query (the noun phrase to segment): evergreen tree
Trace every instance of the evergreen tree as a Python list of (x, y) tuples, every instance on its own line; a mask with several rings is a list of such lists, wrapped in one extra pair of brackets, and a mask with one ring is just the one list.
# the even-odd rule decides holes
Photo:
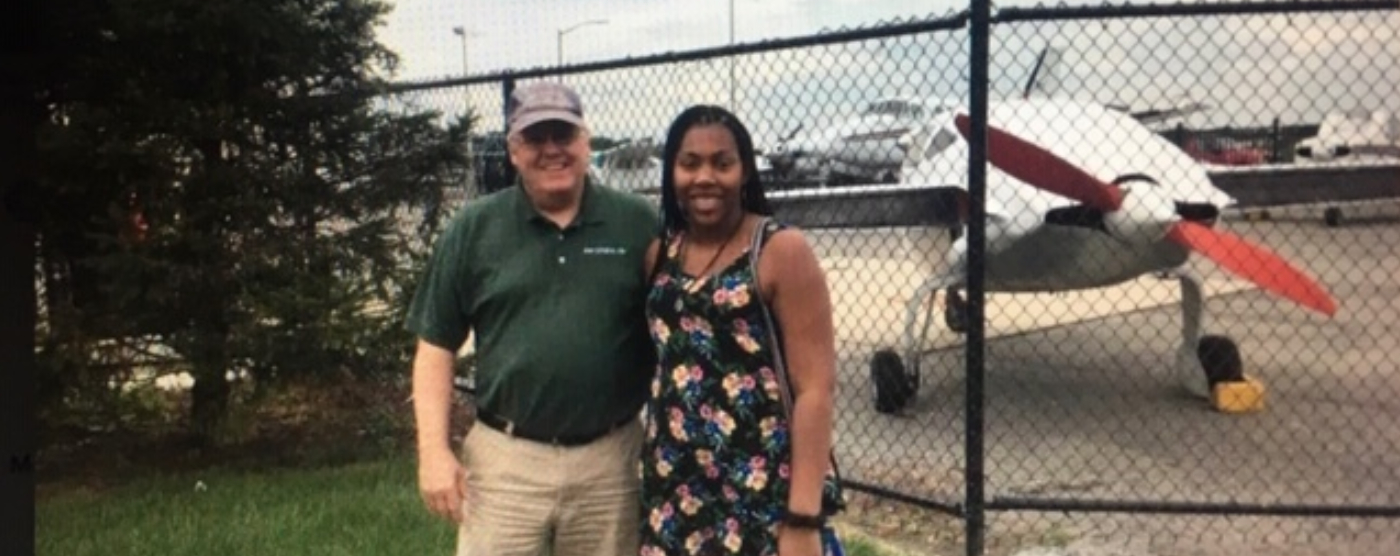
[(40, 129), (40, 252), (46, 311), (40, 340), (51, 400), (73, 395), (73, 386), (103, 379), (113, 371), (92, 365), (99, 346), (122, 345), (131, 350), (164, 348), (193, 375), (190, 424), (197, 440), (211, 440), (231, 402), (230, 373), (246, 372), (261, 384), (292, 376), (406, 372), (410, 342), (399, 321), (412, 269), (435, 232), (443, 190), (464, 183), (469, 116), (444, 123), (440, 114), (416, 110), (383, 93), (396, 57), (377, 41), (373, 32), (388, 8), (377, 0), (133, 0), (125, 1), (77, 0), (50, 7), (44, 15), (52, 58), (40, 96), (49, 116)]

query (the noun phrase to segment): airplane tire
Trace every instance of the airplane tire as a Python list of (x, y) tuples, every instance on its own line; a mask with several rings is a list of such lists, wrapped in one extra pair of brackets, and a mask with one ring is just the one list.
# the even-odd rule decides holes
[(1334, 228), (1341, 225), (1343, 218), (1343, 213), (1341, 208), (1337, 207), (1329, 207), (1324, 210), (1324, 221), (1327, 226)]
[(905, 408), (915, 395), (915, 387), (899, 355), (892, 350), (884, 349), (876, 352), (871, 359), (870, 373), (874, 394), (874, 405), (877, 412), (885, 414), (894, 414)]
[(1242, 359), (1236, 343), (1228, 337), (1216, 335), (1208, 335), (1203, 337), (1198, 341), (1197, 354), (1210, 388), (1221, 382), (1239, 382), (1244, 380)]
[(968, 319), (966, 306), (966, 302), (958, 295), (954, 294), (949, 294), (945, 300), (944, 319), (945, 325), (953, 332), (960, 334), (966, 334), (968, 327)]

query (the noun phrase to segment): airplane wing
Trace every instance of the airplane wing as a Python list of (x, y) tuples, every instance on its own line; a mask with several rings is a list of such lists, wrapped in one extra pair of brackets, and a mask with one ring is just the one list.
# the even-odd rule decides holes
[(834, 228), (928, 226), (950, 228), (962, 225), (966, 211), (966, 190), (956, 186), (886, 185), (882, 184), (808, 189), (797, 189), (768, 192), (767, 197), (779, 219), (797, 226), (810, 229)]
[(1305, 204), (1319, 204), (1400, 198), (1400, 159), (1371, 162), (1338, 162), (1323, 164), (1274, 164), (1234, 167), (1209, 167), (1207, 173), (1213, 183), (1236, 199), (1238, 208), (1266, 207)]

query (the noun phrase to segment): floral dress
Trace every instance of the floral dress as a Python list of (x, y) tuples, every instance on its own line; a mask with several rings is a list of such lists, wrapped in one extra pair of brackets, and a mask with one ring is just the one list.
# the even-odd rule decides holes
[[(776, 526), (786, 505), (790, 466), (790, 445), (786, 414), (773, 366), (772, 350), (747, 253), (706, 279), (684, 275), (676, 254), (683, 239), (679, 233), (666, 247), (666, 257), (655, 277), (648, 297), (647, 314), (659, 361), (647, 413), (646, 435), (642, 456), (642, 510), (641, 555), (776, 555)], [(775, 224), (764, 229), (765, 236), (771, 235)]]

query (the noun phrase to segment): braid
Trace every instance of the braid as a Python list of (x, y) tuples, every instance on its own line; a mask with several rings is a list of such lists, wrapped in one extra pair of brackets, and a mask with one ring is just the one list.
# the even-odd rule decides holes
[(730, 112), (722, 107), (711, 105), (697, 105), (688, 108), (676, 117), (669, 129), (664, 148), (661, 191), (662, 201), (663, 230), (679, 231), (687, 225), (684, 214), (680, 207), (675, 190), (674, 168), (684, 136), (692, 128), (703, 125), (721, 125), (730, 131), (734, 138), (745, 177), (740, 189), (741, 207), (746, 211), (768, 216), (773, 214), (766, 197), (760, 175), (757, 170), (756, 155), (751, 135), (745, 126)]

